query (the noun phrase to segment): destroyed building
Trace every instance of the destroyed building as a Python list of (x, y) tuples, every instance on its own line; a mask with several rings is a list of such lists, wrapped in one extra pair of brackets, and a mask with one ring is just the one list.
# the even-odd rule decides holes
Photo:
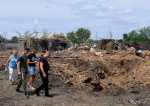
[(18, 45), (19, 51), (25, 50), (23, 49), (26, 47), (27, 47), (31, 49), (32, 51), (32, 49), (36, 49), (38, 51), (46, 51), (44, 50), (52, 51), (61, 50), (69, 48), (71, 45), (71, 41), (68, 40), (66, 36), (62, 35), (64, 36), (60, 35), (54, 34), (50, 37), (47, 36), (50, 34), (45, 34), (47, 35), (43, 35), (41, 38), (33, 37), (27, 37), (19, 40)]
[(107, 39), (101, 39), (103, 40), (99, 40), (97, 46), (99, 49), (104, 50), (126, 50), (128, 48), (133, 47), (137, 50), (150, 50), (150, 42), (125, 42), (122, 40)]

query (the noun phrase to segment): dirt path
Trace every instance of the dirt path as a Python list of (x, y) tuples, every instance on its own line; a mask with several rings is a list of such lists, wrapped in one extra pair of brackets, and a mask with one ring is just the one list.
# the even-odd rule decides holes
[[(0, 71), (0, 106), (132, 106), (134, 103), (129, 103), (128, 100), (135, 98), (139, 99), (143, 99), (147, 102), (137, 106), (145, 106), (145, 105), (149, 106), (150, 90), (148, 91), (144, 91), (144, 94), (143, 92), (135, 94), (131, 93), (124, 92), (123, 90), (117, 89), (112, 91), (102, 92), (91, 92), (80, 90), (72, 86), (60, 85), (62, 86), (57, 86), (51, 89), (50, 92), (53, 96), (52, 98), (48, 98), (44, 96), (44, 92), (39, 93), (42, 95), (39, 97), (37, 97), (33, 92), (28, 89), (30, 96), (30, 97), (27, 101), (27, 98), (26, 100), (23, 93), (19, 93), (15, 92), (16, 85), (10, 85), (8, 79), (8, 73), (3, 73), (5, 72)], [(57, 82), (53, 82), (51, 83), (55, 83)]]

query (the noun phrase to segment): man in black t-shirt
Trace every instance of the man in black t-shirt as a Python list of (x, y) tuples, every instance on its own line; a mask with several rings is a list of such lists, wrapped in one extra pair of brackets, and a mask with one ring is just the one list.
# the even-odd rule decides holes
[(44, 55), (44, 56), (40, 58), (39, 68), (40, 70), (40, 75), (42, 80), (42, 84), (35, 90), (36, 95), (39, 96), (39, 91), (43, 89), (44, 87), (45, 89), (45, 96), (49, 97), (53, 97), (50, 95), (49, 96), (48, 87), (48, 72), (50, 68), (49, 64), (47, 60), (47, 58), (51, 57), (50, 56), (50, 52), (47, 51)]
[(36, 76), (36, 62), (37, 64), (36, 57), (36, 52), (38, 52), (34, 49), (33, 48), (32, 53), (29, 54), (27, 58), (28, 58), (27, 62), (29, 67), (28, 67), (30, 75), (30, 79), (28, 83), (27, 82), (27, 86), (33, 90), (35, 90), (35, 88), (33, 86), (33, 82)]

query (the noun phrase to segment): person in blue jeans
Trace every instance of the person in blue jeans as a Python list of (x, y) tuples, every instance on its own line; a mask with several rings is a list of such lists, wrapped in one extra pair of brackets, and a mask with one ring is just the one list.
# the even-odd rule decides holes
[(39, 61), (36, 61), (36, 54), (37, 52), (34, 48), (30, 54), (29, 54), (27, 58), (29, 58), (27, 60), (29, 72), (30, 74), (30, 79), (28, 83), (27, 82), (27, 86), (33, 90), (35, 90), (34, 85), (33, 87), (33, 82), (36, 76), (36, 63)]
[(9, 76), (10, 84), (15, 84), (18, 78), (18, 73), (17, 66), (17, 62), (19, 58), (20, 57), (16, 55), (19, 53), (15, 50), (13, 50), (13, 55), (10, 56), (5, 65), (6, 68), (9, 63)]

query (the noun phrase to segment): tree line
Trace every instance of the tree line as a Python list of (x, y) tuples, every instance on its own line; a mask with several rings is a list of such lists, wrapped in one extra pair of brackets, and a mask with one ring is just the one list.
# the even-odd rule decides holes
[(71, 41), (72, 41), (73, 44), (80, 44), (78, 45), (85, 43), (95, 43), (98, 41), (91, 39), (90, 40), (91, 35), (91, 31), (89, 29), (85, 28), (81, 28), (83, 27), (80, 28), (76, 31), (75, 32), (73, 31), (67, 33), (67, 38)]
[[(95, 43), (98, 41), (91, 39), (90, 40), (91, 35), (91, 31), (89, 29), (85, 28), (81, 28), (83, 27), (80, 28), (76, 31), (75, 32), (73, 31), (67, 33), (67, 36), (68, 40), (72, 41), (73, 44), (77, 44), (88, 43)], [(7, 33), (5, 32), (1, 34), (0, 35), (0, 40), (3, 41), (7, 42), (8, 41), (19, 42), (17, 41), (21, 38), (25, 38), (24, 37), (32, 35), (32, 34), (34, 34), (29, 31), (25, 31), (24, 35), (23, 33), (22, 35), (21, 33), (17, 31), (15, 32), (19, 35), (17, 36), (13, 36), (9, 41), (6, 37)], [(65, 40), (67, 39), (63, 36), (60, 35), (64, 35), (62, 33), (60, 34), (56, 34), (57, 37), (58, 35), (58, 37), (63, 39)], [(48, 34), (48, 30), (47, 29), (43, 29), (43, 34)]]
[(18, 42), (19, 38), (20, 37), (14, 36), (10, 39), (10, 40), (6, 38), (7, 32), (3, 32), (5, 33), (1, 33), (0, 36), (0, 41), (7, 42), (11, 41), (14, 42)]
[(126, 42), (134, 41), (139, 42), (149, 42), (150, 40), (150, 26), (146, 27), (144, 27), (140, 29), (136, 30), (133, 30), (127, 34), (128, 33), (123, 34), (123, 40)]
[[(73, 44), (79, 44), (79, 45), (83, 43), (97, 43), (97, 40), (90, 39), (91, 35), (91, 31), (89, 29), (85, 28), (81, 28), (83, 27), (80, 28), (76, 31), (72, 31), (67, 33), (67, 38), (71, 41), (72, 41)], [(123, 40), (126, 42), (134, 41), (139, 42), (149, 42), (150, 40), (150, 26), (147, 26), (149, 27), (145, 27), (137, 30), (132, 30), (132, 31), (128, 33), (124, 33), (123, 36)], [(14, 36), (9, 40), (6, 38), (7, 32), (3, 32), (5, 33), (1, 33), (0, 36), (0, 41), (9, 41), (18, 42), (18, 41), (20, 37), (16, 36)], [(43, 34), (46, 33), (48, 33), (48, 30), (45, 30), (44, 28), (43, 33)], [(24, 35), (30, 35), (29, 31), (28, 30), (28, 34), (27, 31), (26, 31)], [(65, 37), (64, 40), (66, 40)], [(60, 35), (59, 37), (61, 37)], [(20, 33), (19, 34), (20, 36)]]

